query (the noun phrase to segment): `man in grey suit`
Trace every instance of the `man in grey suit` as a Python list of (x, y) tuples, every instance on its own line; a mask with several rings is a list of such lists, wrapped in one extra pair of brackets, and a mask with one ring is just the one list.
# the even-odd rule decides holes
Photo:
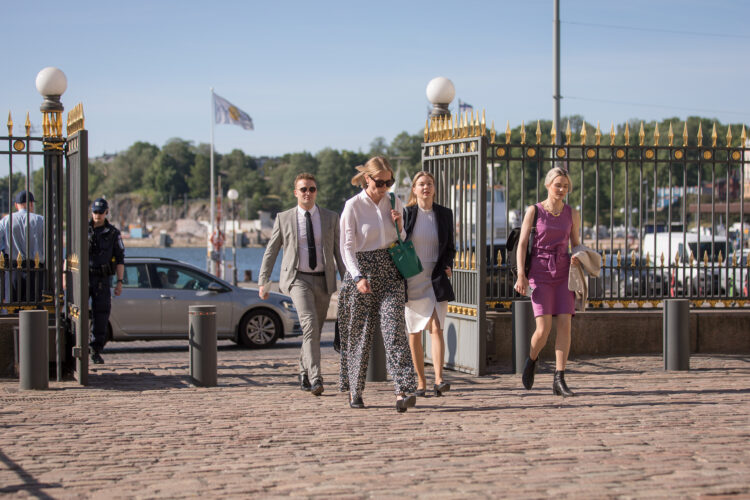
[(339, 247), (339, 216), (335, 212), (318, 207), (315, 203), (317, 195), (317, 185), (314, 175), (307, 173), (302, 173), (296, 176), (294, 194), (298, 202), (296, 207), (277, 214), (271, 237), (264, 254), (258, 281), (260, 298), (265, 300), (268, 296), (268, 281), (279, 251), (283, 247), (282, 265), (279, 284), (280, 292), (290, 295), (298, 313), (303, 334), (303, 339), (299, 365), (300, 388), (317, 396), (323, 393), (323, 381), (320, 370), (320, 336), (330, 302), (330, 297), (337, 289), (336, 269), (343, 278), (345, 268)]

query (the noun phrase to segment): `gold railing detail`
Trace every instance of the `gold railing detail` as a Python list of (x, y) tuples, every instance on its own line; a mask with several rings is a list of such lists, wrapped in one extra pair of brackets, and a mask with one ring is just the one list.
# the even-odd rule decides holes
[(641, 121), (640, 123), (640, 127), (638, 135), (639, 139), (639, 146), (644, 146), (645, 140), (645, 134), (643, 122)]
[(699, 126), (697, 136), (697, 145), (698, 147), (702, 147), (703, 134), (702, 131), (702, 123), (699, 122)]
[(67, 121), (67, 134), (70, 135), (77, 132), (85, 129), (85, 120), (82, 103), (78, 103), (68, 114)]
[(673, 147), (674, 138), (674, 134), (673, 129), (671, 121), (669, 125), (668, 136), (668, 143), (670, 147)]
[(597, 125), (596, 130), (594, 135), (595, 137), (595, 144), (596, 146), (600, 146), (602, 134), (601, 132), (600, 125), (599, 121), (597, 121)]

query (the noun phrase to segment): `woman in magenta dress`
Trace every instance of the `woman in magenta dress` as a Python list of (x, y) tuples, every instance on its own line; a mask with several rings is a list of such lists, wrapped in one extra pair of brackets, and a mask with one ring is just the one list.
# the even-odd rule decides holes
[(553, 384), (553, 394), (566, 397), (575, 395), (566, 385), (564, 373), (569, 352), (571, 336), (571, 319), (575, 309), (575, 294), (568, 289), (568, 277), (571, 260), (569, 245), (573, 247), (579, 244), (579, 234), (580, 222), (578, 213), (563, 201), (572, 186), (567, 171), (555, 166), (546, 175), (545, 184), (548, 194), (546, 199), (527, 210), (522, 225), (518, 248), (526, 248), (534, 221), (534, 206), (537, 212), (536, 229), (528, 278), (524, 273), (526, 252), (517, 252), (518, 276), (515, 286), (517, 292), (525, 295), (531, 289), (531, 298), (536, 324), (536, 328), (531, 340), (530, 353), (525, 365), (522, 378), (524, 387), (528, 390), (533, 386), (536, 361), (548, 338), (554, 316), (556, 324), (555, 361), (556, 365)]

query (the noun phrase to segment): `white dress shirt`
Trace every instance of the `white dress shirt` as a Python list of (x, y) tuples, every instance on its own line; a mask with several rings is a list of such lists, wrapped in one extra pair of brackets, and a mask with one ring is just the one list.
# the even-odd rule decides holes
[[(398, 238), (395, 225), (391, 216), (390, 193), (386, 193), (376, 205), (363, 188), (360, 193), (349, 199), (346, 203), (340, 219), (340, 247), (346, 268), (352, 277), (360, 275), (356, 253), (388, 248)], [(403, 204), (398, 196), (395, 196), (395, 208), (399, 213), (403, 213)], [(402, 224), (401, 238), (405, 239), (406, 235)]]
[(316, 253), (316, 265), (315, 269), (311, 269), (309, 265), (309, 255), (307, 239), (306, 210), (298, 205), (297, 210), (298, 248), (298, 254), (299, 258), (298, 267), (298, 271), (310, 273), (311, 272), (323, 272), (324, 268), (322, 242), (322, 229), (320, 212), (316, 204), (310, 211), (313, 228)]

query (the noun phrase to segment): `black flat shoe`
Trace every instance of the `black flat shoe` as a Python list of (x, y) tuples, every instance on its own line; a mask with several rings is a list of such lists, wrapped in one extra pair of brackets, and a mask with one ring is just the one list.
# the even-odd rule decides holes
[(407, 409), (415, 406), (416, 402), (416, 397), (413, 393), (412, 395), (406, 396), (401, 399), (396, 399), (396, 410), (400, 413), (406, 412)]
[(360, 409), (365, 408), (365, 406), (361, 397), (361, 396), (352, 397), (351, 394), (349, 400), (350, 398), (349, 404), (351, 408), (355, 408)]
[(311, 389), (311, 385), (308, 377), (307, 374), (302, 374), (299, 376), (300, 386), (300, 390), (305, 391), (310, 391)]
[(104, 361), (99, 352), (94, 351), (91, 355), (91, 359), (94, 364), (104, 364)]
[(529, 390), (533, 387), (535, 372), (535, 364), (538, 359), (532, 361), (529, 356), (526, 361), (523, 372), (522, 377), (522, 382), (525, 389)]
[(434, 385), (435, 397), (439, 397), (444, 393), (450, 391), (451, 386), (450, 385), (450, 384), (446, 382), (442, 382), (442, 383)]
[(565, 397), (571, 397), (575, 395), (572, 391), (568, 388), (564, 378), (564, 371), (555, 371), (553, 385), (553, 394), (558, 395)]
[(426, 397), (426, 389), (417, 389), (414, 394), (415, 396), (420, 397)]
[(324, 389), (323, 384), (321, 379), (316, 379), (313, 383), (310, 390), (313, 395), (317, 396), (321, 395), (324, 391)]

